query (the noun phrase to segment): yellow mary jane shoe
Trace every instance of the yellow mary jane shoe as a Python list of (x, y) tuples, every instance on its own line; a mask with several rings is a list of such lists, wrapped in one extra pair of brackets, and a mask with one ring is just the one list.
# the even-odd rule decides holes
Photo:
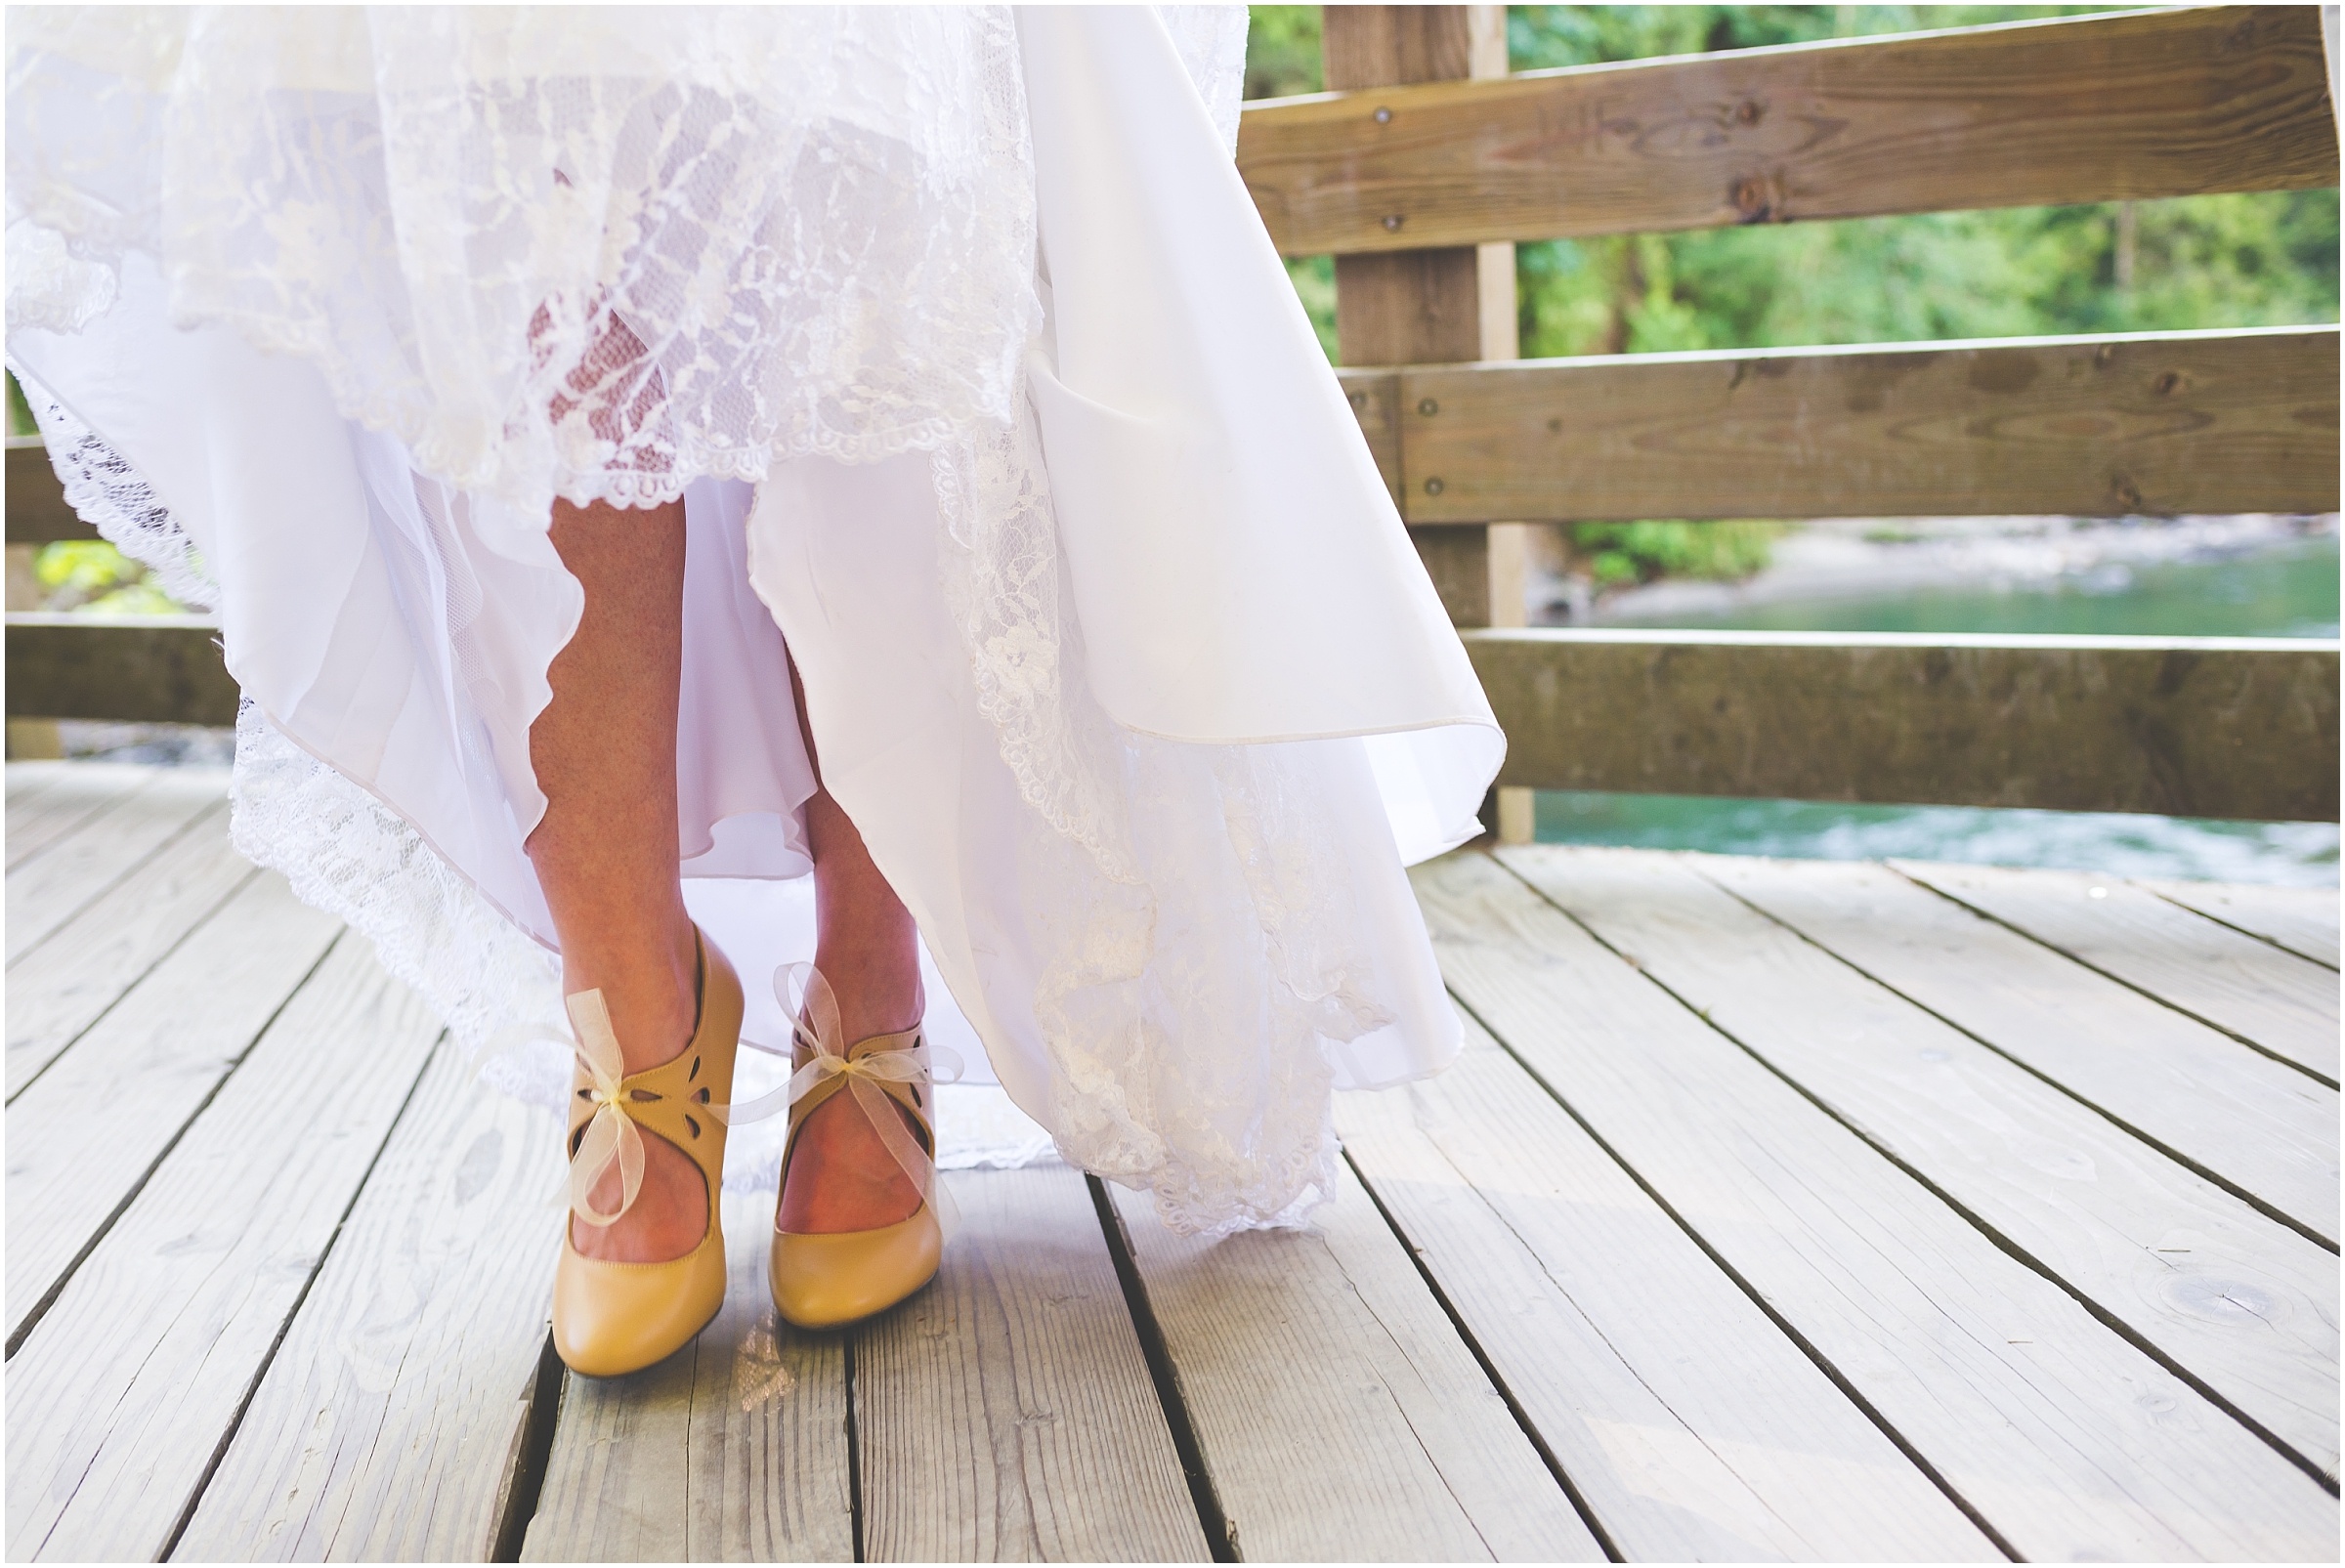
[(951, 1204), (936, 1182), (934, 1165), (933, 1073), (921, 1028), (867, 1038), (839, 1052), (827, 1032), (800, 1023), (781, 1183), (786, 1191), (792, 1158), (807, 1119), (838, 1092), (849, 1091), (924, 1199), (918, 1208), (903, 1221), (875, 1229), (841, 1233), (795, 1233), (782, 1230), (778, 1207), (768, 1279), (778, 1311), (789, 1322), (805, 1329), (833, 1329), (890, 1308), (927, 1285), (940, 1267), (946, 1224), (939, 1211)]
[[(729, 1106), (744, 1005), (740, 982), (725, 955), (696, 930), (700, 966), (700, 1017), (688, 1047), (672, 1061), (621, 1079), (621, 1057), (599, 991), (567, 997), (578, 1058), (570, 1120), (573, 1211), (587, 1224), (610, 1224), (633, 1205), (642, 1166), (639, 1125), (683, 1150), (702, 1171), (706, 1195), (707, 1229), (698, 1249), (682, 1257), (658, 1263), (621, 1263), (586, 1258), (574, 1248), (567, 1214), (551, 1307), (556, 1351), (573, 1371), (590, 1377), (616, 1377), (651, 1366), (687, 1344), (720, 1309), (728, 1277), (719, 1207)], [(618, 1210), (595, 1210), (588, 1195), (615, 1160), (621, 1169), (623, 1198)]]

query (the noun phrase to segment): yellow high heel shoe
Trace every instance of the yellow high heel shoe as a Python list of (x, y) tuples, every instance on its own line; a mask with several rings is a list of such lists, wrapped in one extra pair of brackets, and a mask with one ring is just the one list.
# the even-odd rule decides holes
[[(798, 1021), (781, 1186), (786, 1191), (800, 1133), (810, 1116), (842, 1090), (848, 1090), (923, 1198), (919, 1208), (903, 1221), (871, 1230), (837, 1233), (794, 1233), (782, 1230), (778, 1204), (768, 1281), (778, 1310), (787, 1321), (805, 1329), (832, 1329), (883, 1311), (922, 1289), (938, 1272), (952, 1203), (935, 1178), (931, 1052), (920, 1028), (866, 1038), (840, 1050), (835, 1041), (836, 1011), (821, 977), (807, 965), (793, 965), (791, 979), (804, 979), (807, 1005), (790, 1009)], [(936, 1051), (956, 1077), (959, 1064), (950, 1051)]]
[[(620, 1053), (599, 990), (568, 996), (578, 1058), (570, 1121), (572, 1208), (587, 1224), (608, 1225), (634, 1203), (644, 1165), (638, 1124), (679, 1148), (700, 1167), (706, 1195), (707, 1229), (698, 1249), (681, 1258), (656, 1263), (621, 1263), (586, 1258), (574, 1248), (567, 1214), (551, 1307), (557, 1353), (574, 1372), (592, 1377), (616, 1377), (651, 1366), (685, 1345), (714, 1317), (722, 1303), (728, 1274), (719, 1205), (729, 1106), (744, 1007), (740, 982), (728, 959), (696, 929), (700, 975), (700, 1017), (687, 1049), (666, 1064), (622, 1079)], [(622, 1173), (622, 1201), (616, 1211), (595, 1209), (589, 1194), (615, 1161)]]

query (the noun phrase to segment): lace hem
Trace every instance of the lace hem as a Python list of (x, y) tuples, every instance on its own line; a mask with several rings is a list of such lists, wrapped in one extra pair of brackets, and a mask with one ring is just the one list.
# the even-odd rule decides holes
[(221, 590), (204, 564), (200, 550), (135, 466), (88, 428), (11, 358), (7, 365), (25, 395), (68, 505), (121, 552), (152, 572), (163, 591), (182, 604), (201, 609), (217, 609)]

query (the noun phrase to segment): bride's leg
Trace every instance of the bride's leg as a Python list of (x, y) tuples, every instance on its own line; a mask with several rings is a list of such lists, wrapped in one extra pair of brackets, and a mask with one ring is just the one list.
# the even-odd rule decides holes
[[(842, 1045), (911, 1028), (920, 1020), (916, 923), (872, 859), (857, 827), (825, 789), (806, 803), (806, 824), (815, 865), (818, 939), (815, 966), (831, 987), (839, 1008)], [(898, 1166), (851, 1094), (838, 1094), (817, 1110), (801, 1133), (780, 1208), (780, 1228), (795, 1233), (834, 1233), (877, 1228), (907, 1218), (918, 1208), (919, 1192)], [(808, 755), (820, 766), (801, 695), (797, 708)]]
[[(549, 666), (552, 699), (531, 730), (531, 756), (548, 807), (527, 845), (562, 943), (564, 994), (601, 989), (629, 1075), (676, 1057), (691, 1038), (697, 1005), (695, 947), (680, 889), (676, 768), (685, 533), (682, 502), (647, 510), (555, 503), (551, 537), (564, 563), (585, 589), (584, 611), (576, 633)], [(657, 1135), (645, 1135), (645, 1173), (635, 1205), (608, 1228), (570, 1219), (573, 1244), (587, 1257), (628, 1262), (663, 1261), (690, 1253), (706, 1231), (706, 1197), (699, 1170), (683, 1153)], [(621, 1179), (615, 1165), (592, 1197), (604, 1210), (619, 1207)]]

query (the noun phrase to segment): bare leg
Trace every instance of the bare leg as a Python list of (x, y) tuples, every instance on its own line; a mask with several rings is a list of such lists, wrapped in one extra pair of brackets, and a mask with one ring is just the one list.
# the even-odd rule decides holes
[[(549, 666), (552, 699), (531, 730), (531, 756), (548, 807), (526, 846), (547, 899), (562, 945), (564, 994), (601, 989), (629, 1075), (679, 1055), (694, 1031), (698, 999), (696, 947), (681, 896), (675, 770), (685, 537), (682, 502), (645, 511), (555, 503), (551, 539), (586, 593), (578, 632)], [(571, 1219), (572, 1244), (586, 1257), (628, 1262), (665, 1261), (693, 1251), (706, 1231), (706, 1196), (699, 1170), (682, 1152), (657, 1135), (645, 1134), (645, 1175), (634, 1207), (608, 1228)], [(606, 1211), (620, 1202), (620, 1177), (614, 1167), (593, 1194)]]
[[(830, 984), (838, 1002), (843, 1046), (878, 1035), (901, 1032), (919, 1022), (919, 994), (915, 922), (872, 860), (859, 831), (827, 790), (821, 790), (804, 807), (815, 865), (818, 932), (816, 967)], [(909, 1217), (920, 1204), (918, 1190), (900, 1169), (852, 1094), (842, 1092), (815, 1111), (802, 1131), (780, 1205), (780, 1227), (799, 1235), (875, 1229)], [(801, 694), (797, 708), (808, 754), (820, 767)]]

